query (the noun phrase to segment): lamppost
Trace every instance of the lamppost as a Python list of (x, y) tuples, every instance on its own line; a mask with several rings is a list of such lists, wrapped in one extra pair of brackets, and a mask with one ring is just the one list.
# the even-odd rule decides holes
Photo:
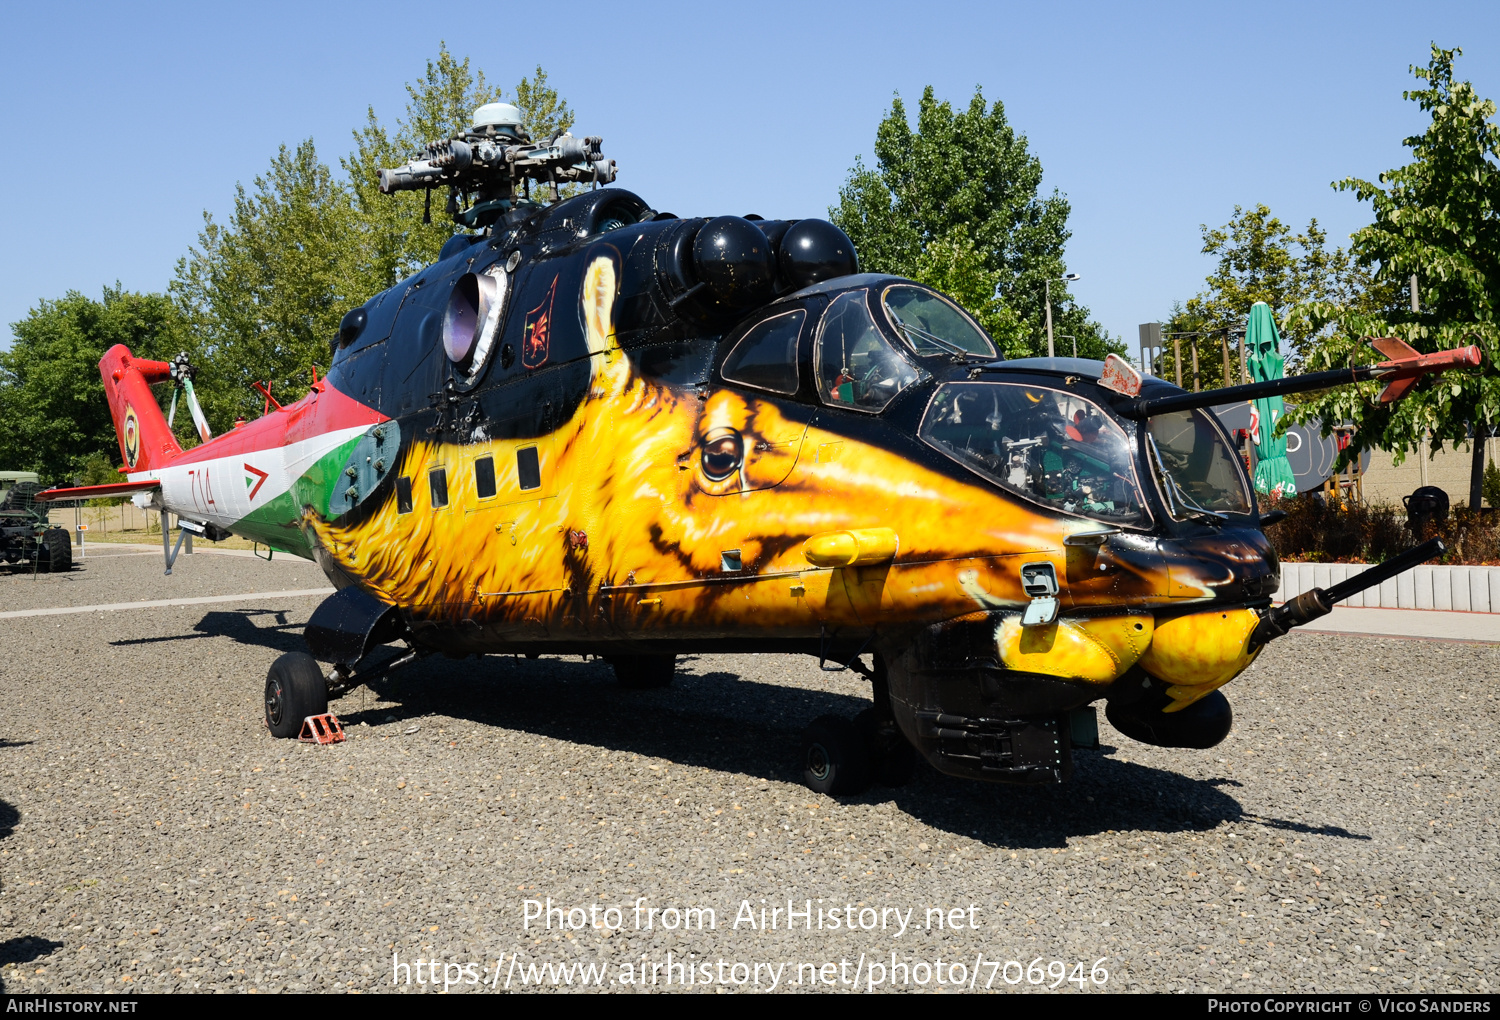
[[(1055, 281), (1051, 278), (1047, 278), (1044, 286), (1046, 307), (1046, 323), (1048, 342), (1048, 358), (1055, 357), (1052, 320), (1052, 307), (1050, 299), (1050, 283)], [(1079, 273), (1069, 273), (1060, 278), (1057, 278), (1056, 282), (1074, 282), (1082, 278)]]

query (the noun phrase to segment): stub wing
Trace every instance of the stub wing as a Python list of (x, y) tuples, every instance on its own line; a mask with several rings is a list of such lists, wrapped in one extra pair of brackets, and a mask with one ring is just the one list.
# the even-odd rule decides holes
[(135, 481), (124, 481), (99, 485), (62, 488), (53, 488), (37, 493), (34, 498), (38, 502), (93, 499), (129, 495), (158, 488), (160, 484), (156, 479)]

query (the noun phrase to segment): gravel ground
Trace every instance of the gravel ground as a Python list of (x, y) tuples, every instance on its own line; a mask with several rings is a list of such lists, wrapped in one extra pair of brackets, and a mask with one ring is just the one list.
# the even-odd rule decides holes
[[(1497, 646), (1298, 635), (1276, 644), (1228, 690), (1239, 720), (1228, 741), (1206, 752), (1140, 746), (1101, 724), (1103, 752), (1080, 752), (1075, 782), (1062, 788), (1005, 788), (949, 779), (923, 767), (913, 784), (841, 801), (811, 794), (796, 779), (799, 728), (822, 712), (854, 713), (869, 696), (866, 685), (794, 657), (709, 656), (687, 659), (670, 691), (626, 693), (601, 663), (567, 659), (426, 660), (374, 692), (356, 691), (333, 706), (350, 731), (347, 744), (319, 748), (271, 739), (261, 723), (261, 683), (271, 659), (299, 642), (316, 597), (240, 602), (0, 620), (0, 979), (6, 992), (343, 989), (427, 991), (449, 982), (451, 992), (589, 982), (575, 964), (605, 965), (605, 988), (644, 973), (656, 989), (752, 987), (862, 989), (881, 978), (900, 987), (1034, 988), (1033, 977), (1075, 991), (1101, 957), (1106, 990), (1492, 992), (1500, 963), (1496, 855)], [(323, 577), (306, 562), (195, 555), (167, 579), (152, 556), (97, 556), (67, 576), (0, 575), (0, 610), (320, 587)], [(812, 902), (814, 929), (786, 930), (787, 899)], [(526, 927), (528, 899), (580, 912)], [(677, 925), (690, 907), (713, 908), (714, 928)], [(851, 932), (827, 920), (835, 906), (843, 920), (889, 925)]]

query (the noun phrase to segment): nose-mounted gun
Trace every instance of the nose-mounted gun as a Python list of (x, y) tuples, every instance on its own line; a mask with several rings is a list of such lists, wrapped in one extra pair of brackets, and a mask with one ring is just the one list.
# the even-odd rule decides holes
[(427, 143), (421, 156), (400, 166), (379, 170), (379, 186), (381, 193), (425, 189), (428, 197), (423, 222), (430, 222), (431, 189), (445, 185), (449, 188), (448, 213), (460, 225), (471, 228), (488, 226), (509, 210), (529, 201), (532, 182), (551, 187), (553, 202), (559, 198), (561, 184), (608, 184), (616, 180), (616, 162), (601, 155), (602, 138), (593, 135), (580, 139), (564, 132), (544, 143), (533, 142), (523, 129), (520, 110), (511, 104), (493, 103), (476, 109), (471, 130), (453, 138)]

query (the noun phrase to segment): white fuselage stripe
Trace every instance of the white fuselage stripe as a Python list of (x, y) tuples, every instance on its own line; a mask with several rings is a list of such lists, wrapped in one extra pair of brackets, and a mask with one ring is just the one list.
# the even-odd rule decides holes
[[(130, 480), (155, 479), (161, 483), (161, 502), (166, 509), (176, 514), (227, 528), (289, 490), (295, 481), (328, 452), (369, 430), (368, 424), (320, 434), (279, 447), (253, 451), (131, 474)], [(256, 488), (258, 477), (246, 470), (246, 465), (267, 473), (264, 481)]]

